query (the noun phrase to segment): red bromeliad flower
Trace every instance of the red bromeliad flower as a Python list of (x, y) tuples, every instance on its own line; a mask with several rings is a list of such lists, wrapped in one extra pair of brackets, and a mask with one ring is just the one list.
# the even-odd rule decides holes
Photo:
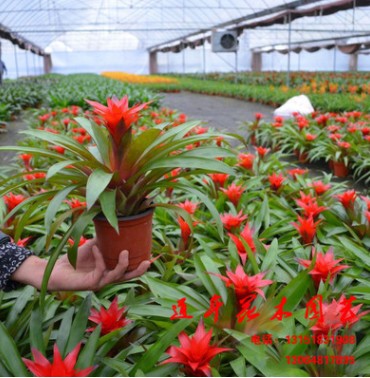
[(273, 175), (268, 176), (269, 182), (270, 182), (270, 186), (272, 190), (277, 191), (282, 185), (285, 179), (281, 172), (278, 176), (276, 173), (271, 174)]
[(347, 142), (342, 141), (338, 141), (337, 144), (340, 147), (344, 149), (349, 149), (351, 146), (351, 144)]
[(334, 134), (330, 134), (329, 137), (331, 140), (336, 141), (337, 141), (343, 137), (343, 135), (339, 133), (332, 133)]
[(362, 306), (362, 304), (352, 307), (351, 302), (356, 298), (352, 297), (347, 300), (343, 294), (338, 301), (334, 300), (330, 304), (323, 302), (322, 305), (322, 316), (318, 318), (318, 319), (314, 326), (310, 328), (314, 333), (317, 336), (321, 335), (326, 336), (330, 333), (332, 335), (341, 328), (350, 327), (354, 324), (359, 321), (362, 316), (366, 315), (370, 311), (365, 311), (361, 313), (358, 313)]
[(297, 177), (297, 175), (302, 175), (308, 173), (308, 170), (306, 169), (297, 168), (293, 168), (293, 169), (288, 170), (288, 174), (292, 176), (295, 181)]
[(370, 226), (370, 211), (368, 210), (366, 211), (365, 212), (365, 216), (367, 220), (367, 221), (369, 224)]
[(193, 215), (197, 209), (198, 203), (195, 203), (188, 200), (185, 201), (185, 202), (177, 204), (177, 206), (178, 206), (186, 211), (190, 214)]
[[(85, 244), (89, 239), (88, 239), (83, 236), (81, 236), (79, 241), (78, 246), (79, 247)], [(69, 238), (68, 241), (69, 244), (72, 248), (75, 243), (75, 241), (71, 238)]]
[(50, 146), (50, 148), (61, 154), (64, 154), (65, 152), (65, 148), (64, 148), (61, 146)]
[(261, 113), (255, 113), (255, 117), (256, 121), (258, 121), (262, 119), (263, 118), (263, 114)]
[(57, 344), (54, 344), (54, 358), (53, 363), (50, 363), (36, 348), (31, 348), (34, 361), (25, 358), (21, 358), (27, 367), (35, 376), (40, 377), (85, 377), (89, 375), (96, 367), (89, 367), (81, 370), (74, 368), (76, 364), (78, 354), (79, 354), (81, 343), (78, 343), (74, 349), (70, 352), (64, 360), (62, 358), (58, 348)]
[(119, 144), (124, 134), (130, 129), (132, 124), (138, 120), (139, 116), (139, 111), (146, 107), (147, 103), (140, 104), (129, 108), (129, 103), (128, 96), (124, 96), (121, 100), (115, 97), (107, 99), (107, 107), (97, 102), (87, 100), (85, 101), (94, 107), (94, 112), (102, 117), (104, 124), (108, 130), (116, 144)]
[(238, 165), (246, 169), (251, 170), (253, 167), (254, 158), (255, 158), (253, 154), (248, 154), (240, 153), (238, 156)]
[[(253, 230), (248, 226), (250, 225), (246, 224), (243, 230), (240, 234), (241, 237), (247, 245), (248, 245), (252, 252), (256, 252), (256, 247), (253, 238)], [(247, 257), (247, 252), (244, 246), (242, 241), (236, 236), (230, 233), (228, 233), (228, 234), (235, 244), (237, 248), (238, 253), (241, 258), (243, 264), (245, 264)]]
[(317, 137), (318, 136), (313, 134), (307, 133), (305, 137), (306, 140), (309, 141), (314, 141)]
[(15, 243), (19, 246), (24, 248), (25, 247), (26, 247), (29, 241), (32, 237), (30, 236), (22, 239), (20, 239)]
[(78, 199), (74, 198), (73, 199), (64, 201), (71, 207), (71, 209), (82, 207), (86, 207), (86, 202), (82, 202)]
[(20, 194), (18, 195), (14, 195), (13, 193), (9, 193), (9, 194), (3, 197), (3, 199), (6, 205), (9, 212), (11, 211), (22, 202), (26, 199), (26, 197)]
[(28, 171), (31, 168), (30, 163), (31, 160), (33, 156), (32, 154), (28, 154), (24, 153), (26, 154), (21, 154), (18, 156), (22, 159), (25, 166)]
[(315, 181), (310, 184), (310, 185), (315, 191), (317, 195), (321, 195), (323, 194), (331, 188), (331, 185), (329, 184), (324, 184), (323, 182), (319, 180), (320, 181)]
[(353, 209), (357, 195), (355, 190), (349, 190), (341, 194), (335, 195), (336, 198), (339, 199), (339, 200), (345, 209)]
[(331, 125), (327, 127), (327, 130), (333, 133), (334, 133), (338, 132), (341, 128), (341, 126), (335, 125)]
[(176, 363), (184, 365), (184, 373), (188, 376), (211, 376), (210, 362), (218, 354), (231, 350), (228, 348), (220, 348), (210, 344), (212, 336), (212, 328), (206, 333), (204, 326), (203, 321), (200, 321), (197, 327), (195, 334), (190, 338), (185, 332), (181, 332), (178, 337), (180, 342), (180, 346), (171, 346), (167, 349), (166, 353), (172, 356), (166, 360), (161, 362), (160, 364)]
[(304, 216), (307, 218), (311, 216), (315, 219), (321, 212), (327, 209), (327, 207), (317, 205), (316, 198), (312, 198), (312, 200), (307, 200), (307, 195), (306, 197), (302, 191), (301, 193), (301, 198), (304, 198), (295, 200), (298, 206), (300, 206), (304, 211)]
[(243, 299), (254, 293), (258, 294), (265, 298), (265, 296), (261, 288), (274, 282), (270, 280), (263, 280), (264, 275), (265, 277), (266, 272), (262, 272), (257, 274), (253, 276), (248, 276), (241, 265), (238, 265), (234, 274), (231, 270), (226, 272), (227, 277), (218, 274), (214, 274), (225, 282), (227, 287), (233, 286), (237, 299), (239, 303), (243, 301)]
[(191, 229), (187, 222), (181, 217), (178, 217), (178, 221), (180, 226), (181, 233), (181, 237), (185, 248), (188, 246), (188, 242), (191, 234)]
[(217, 185), (217, 184), (223, 187), (229, 176), (228, 174), (216, 173), (214, 174), (209, 174), (209, 175), (214, 183)]
[(292, 225), (296, 228), (305, 244), (309, 244), (312, 243), (314, 238), (316, 234), (316, 231), (317, 225), (322, 221), (320, 220), (316, 222), (315, 223), (312, 217), (305, 218), (298, 216), (298, 222), (300, 223), (294, 223), (293, 221)]
[(343, 258), (335, 260), (333, 250), (331, 247), (325, 254), (318, 252), (317, 254), (313, 247), (312, 252), (313, 259), (311, 260), (298, 259), (298, 262), (305, 267), (308, 268), (315, 259), (315, 263), (313, 269), (309, 272), (317, 288), (322, 280), (324, 283), (330, 275), (330, 283), (332, 284), (335, 277), (341, 270), (351, 267), (347, 265), (336, 265), (343, 260)]
[(237, 215), (231, 214), (229, 213), (220, 215), (221, 220), (225, 228), (230, 231), (231, 230), (240, 227), (243, 221), (247, 219), (247, 215), (243, 215), (241, 210)]
[(240, 198), (243, 193), (245, 189), (240, 185), (236, 185), (234, 182), (226, 188), (227, 189), (223, 188), (219, 189), (224, 192), (230, 201), (231, 202), (235, 205), (233, 206), (237, 206), (238, 202), (239, 202)]
[[(93, 308), (90, 315), (88, 319), (97, 324), (97, 325), (101, 325), (101, 331), (102, 335), (105, 335), (122, 328), (131, 323), (131, 320), (126, 319), (124, 315), (126, 308), (124, 307), (118, 308), (118, 297), (116, 296), (107, 310), (102, 305), (99, 311)], [(96, 327), (92, 327), (87, 329), (88, 332), (95, 330)]]
[(270, 150), (269, 148), (265, 148), (261, 146), (257, 147), (256, 146), (256, 150), (260, 158), (264, 158), (264, 157)]

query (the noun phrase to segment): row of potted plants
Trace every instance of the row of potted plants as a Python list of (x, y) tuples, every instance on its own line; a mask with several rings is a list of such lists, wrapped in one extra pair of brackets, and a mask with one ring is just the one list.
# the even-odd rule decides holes
[[(266, 85), (259, 85), (243, 84), (238, 82), (234, 83), (190, 77), (178, 75), (164, 75), (167, 77), (178, 79), (178, 84), (145, 84), (151, 89), (157, 91), (167, 91), (172, 92), (181, 90), (210, 95), (229, 97), (248, 101), (252, 102), (256, 102), (272, 106), (276, 108), (280, 106), (289, 99), (294, 96), (301, 94), (301, 91), (295, 88), (291, 88), (283, 87), (283, 88)], [(342, 93), (326, 94), (306, 92), (314, 108), (323, 111), (337, 112), (350, 111), (355, 107), (360, 110), (365, 112), (369, 111), (370, 107), (369, 97), (365, 94), (352, 94)]]
[(340, 114), (336, 113), (323, 113), (315, 112), (307, 116), (297, 114), (291, 119), (284, 119), (280, 117), (275, 117), (274, 122), (263, 122), (263, 115), (258, 113), (254, 121), (245, 123), (248, 134), (248, 139), (253, 143), (261, 143), (284, 152), (295, 153), (301, 163), (307, 162), (324, 161), (328, 163), (334, 174), (339, 177), (346, 177), (351, 171), (356, 179), (363, 180), (365, 184), (370, 182), (370, 162), (369, 158), (370, 140), (370, 124), (369, 115), (358, 111), (353, 111)]
[[(369, 72), (338, 72), (294, 71), (290, 73), (289, 79), (291, 88), (295, 88), (304, 93), (313, 93), (328, 94), (339, 93), (362, 94), (370, 94), (370, 88), (368, 81), (370, 77)], [(237, 82), (242, 84), (253, 85), (267, 85), (284, 89), (286, 82), (287, 76), (286, 72), (270, 71), (262, 72), (239, 72), (219, 73), (215, 72), (206, 74), (188, 74), (185, 76), (189, 77), (233, 83)]]
[[(243, 146), (231, 150), (226, 135), (221, 135), (168, 109), (153, 109), (149, 103), (129, 107), (127, 98), (108, 100), (107, 105), (91, 102), (92, 110), (84, 115), (78, 107), (45, 110), (38, 113), (26, 134), (29, 138), (13, 149), (21, 153), (15, 162), (16, 174), (3, 170), (0, 184), (2, 200), (2, 222), (18, 243), (28, 243), (30, 248), (51, 261), (60, 253), (68, 253), (73, 263), (76, 246), (95, 236), (92, 220), (97, 211), (103, 211), (113, 228), (117, 226), (116, 208), (123, 214), (133, 214), (153, 205), (153, 194), (157, 206), (153, 216), (152, 251), (153, 257), (151, 270), (139, 279), (105, 288), (97, 293), (41, 293), (41, 309), (36, 294), (29, 286), (3, 295), (0, 307), (0, 369), (2, 375), (28, 375), (26, 366), (36, 375), (45, 375), (51, 368), (56, 374), (67, 371), (69, 375), (122, 376), (219, 376), (311, 376), (346, 375), (354, 376), (368, 374), (369, 344), (368, 311), (369, 295), (370, 199), (329, 181), (331, 176), (320, 179), (308, 178), (307, 171), (298, 168), (292, 169), (282, 162), (280, 152), (273, 153), (267, 148), (257, 145), (253, 153), (246, 153)], [(65, 243), (70, 236), (72, 247)]]
[(35, 77), (28, 77), (15, 80), (5, 80), (3, 84), (0, 88), (0, 121), (9, 121), (20, 113), (23, 109), (36, 108), (41, 106), (52, 107), (63, 107), (74, 105), (87, 109), (88, 105), (85, 101), (86, 97), (96, 101), (105, 101), (108, 96), (112, 96), (113, 93), (121, 97), (125, 94), (129, 94), (132, 105), (142, 99), (146, 101), (150, 98), (152, 101), (157, 102), (152, 93), (145, 88), (134, 86), (93, 74), (79, 74), (67, 75), (49, 74)]

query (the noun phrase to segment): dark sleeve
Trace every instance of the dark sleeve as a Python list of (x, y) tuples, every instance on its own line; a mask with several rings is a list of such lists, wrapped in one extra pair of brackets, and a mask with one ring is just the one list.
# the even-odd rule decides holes
[(0, 290), (9, 291), (16, 289), (20, 284), (10, 279), (11, 275), (16, 271), (27, 258), (33, 254), (30, 250), (20, 247), (14, 243), (6, 241), (0, 244)]

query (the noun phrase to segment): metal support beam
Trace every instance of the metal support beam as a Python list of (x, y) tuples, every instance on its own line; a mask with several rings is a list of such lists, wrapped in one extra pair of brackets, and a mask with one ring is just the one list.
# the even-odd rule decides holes
[(323, 0), (297, 0), (290, 3), (269, 8), (262, 11), (252, 13), (252, 14), (225, 22), (217, 24), (205, 29), (201, 29), (193, 33), (188, 34), (174, 39), (169, 40), (165, 42), (151, 46), (149, 49), (155, 49), (161, 46), (169, 44), (192, 37), (202, 33), (209, 32), (213, 29), (217, 29), (224, 28), (257, 18), (262, 17), (276, 13), (288, 9), (293, 9), (301, 6), (319, 2)]

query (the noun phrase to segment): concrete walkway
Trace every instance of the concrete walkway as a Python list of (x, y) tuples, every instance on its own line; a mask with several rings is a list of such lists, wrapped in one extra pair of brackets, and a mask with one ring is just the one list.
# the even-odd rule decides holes
[(217, 96), (211, 96), (186, 92), (168, 93), (162, 94), (164, 97), (162, 102), (164, 106), (183, 112), (191, 118), (204, 121), (207, 125), (215, 128), (220, 131), (224, 131), (238, 133), (245, 135), (242, 131), (241, 126), (242, 122), (251, 121), (255, 118), (255, 113), (262, 113), (268, 121), (273, 119), (273, 112), (274, 108), (267, 106), (235, 99)]
[[(0, 146), (10, 146), (15, 145), (25, 136), (18, 134), (18, 132), (27, 128), (26, 124), (20, 120), (19, 120), (13, 122), (9, 122), (6, 129), (8, 131), (0, 133)], [(16, 153), (11, 151), (7, 152), (1, 151), (0, 154), (0, 166), (3, 166), (9, 163), (12, 157), (16, 155)]]

